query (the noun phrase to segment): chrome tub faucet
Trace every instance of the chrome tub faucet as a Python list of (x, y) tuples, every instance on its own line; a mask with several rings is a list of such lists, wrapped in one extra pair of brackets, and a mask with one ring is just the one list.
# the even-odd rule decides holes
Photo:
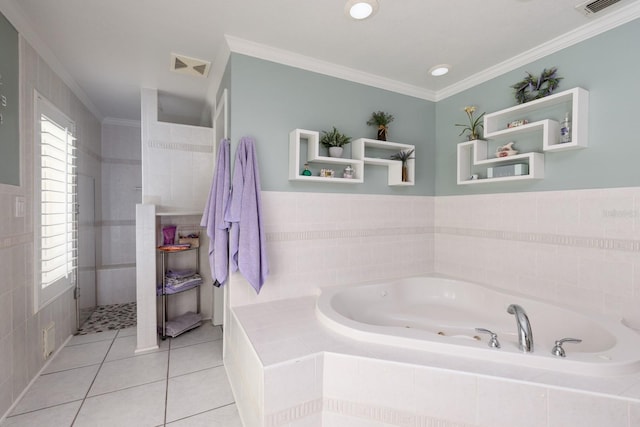
[(530, 323), (525, 310), (520, 305), (512, 304), (507, 307), (507, 313), (515, 315), (519, 342), (519, 347), (522, 352), (533, 352), (533, 336)]

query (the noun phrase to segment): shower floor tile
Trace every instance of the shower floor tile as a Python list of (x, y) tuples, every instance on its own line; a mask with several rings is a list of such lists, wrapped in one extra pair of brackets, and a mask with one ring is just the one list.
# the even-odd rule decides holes
[(75, 335), (84, 335), (99, 332), (129, 328), (136, 326), (136, 302), (130, 302), (132, 303), (114, 304), (110, 305), (98, 306), (88, 319), (81, 326)]

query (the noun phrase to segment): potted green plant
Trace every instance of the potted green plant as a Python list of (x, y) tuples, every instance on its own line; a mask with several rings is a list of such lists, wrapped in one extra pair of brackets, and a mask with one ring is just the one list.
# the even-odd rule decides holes
[(351, 138), (340, 132), (335, 127), (330, 131), (322, 131), (322, 136), (320, 139), (320, 143), (325, 146), (329, 148), (329, 157), (342, 157), (343, 150), (343, 146), (351, 142)]
[(408, 175), (407, 161), (416, 157), (412, 157), (413, 153), (414, 153), (415, 149), (411, 149), (409, 150), (402, 150), (397, 153), (392, 154), (390, 157), (393, 160), (400, 160), (402, 163), (402, 182), (409, 182)]
[(473, 116), (476, 110), (476, 106), (467, 106), (463, 108), (467, 116), (469, 121), (469, 125), (463, 124), (455, 124), (455, 126), (463, 127), (463, 129), (459, 135), (460, 136), (466, 132), (470, 132), (467, 136), (469, 141), (476, 140), (481, 138), (481, 131), (483, 128), (482, 119), (485, 113), (480, 114), (476, 119)]
[(394, 116), (390, 114), (386, 113), (382, 111), (372, 112), (371, 118), (367, 121), (367, 125), (373, 126), (377, 126), (377, 139), (382, 141), (386, 141), (386, 138), (388, 129), (388, 125), (394, 120)]

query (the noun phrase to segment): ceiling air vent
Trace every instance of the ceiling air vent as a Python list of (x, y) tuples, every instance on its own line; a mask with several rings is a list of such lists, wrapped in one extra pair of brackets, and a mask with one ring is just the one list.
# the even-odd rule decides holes
[(171, 58), (170, 70), (176, 72), (201, 77), (207, 77), (210, 69), (211, 63), (207, 61), (202, 60), (172, 53)]
[(576, 9), (581, 12), (587, 16), (589, 16), (599, 12), (621, 1), (622, 0), (596, 0), (594, 1), (590, 0), (580, 4), (576, 6)]

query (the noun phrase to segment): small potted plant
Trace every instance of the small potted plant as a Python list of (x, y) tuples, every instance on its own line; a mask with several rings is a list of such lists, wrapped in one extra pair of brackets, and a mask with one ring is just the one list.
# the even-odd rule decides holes
[(455, 124), (455, 126), (463, 127), (463, 129), (459, 135), (460, 136), (466, 132), (470, 132), (467, 136), (469, 141), (476, 140), (481, 138), (481, 131), (483, 128), (482, 119), (485, 113), (484, 112), (474, 119), (473, 116), (476, 110), (476, 106), (465, 106), (464, 110), (468, 117), (469, 121), (469, 125), (463, 124)]
[(386, 137), (388, 129), (388, 125), (394, 120), (394, 116), (390, 114), (386, 113), (382, 111), (372, 112), (371, 118), (367, 121), (367, 125), (373, 126), (377, 126), (377, 139), (382, 141), (386, 141)]
[(325, 146), (329, 148), (329, 157), (342, 157), (343, 150), (343, 146), (351, 142), (351, 138), (339, 132), (334, 125), (332, 130), (328, 132), (323, 130), (322, 133), (323, 134), (320, 139), (320, 143)]
[(415, 150), (411, 149), (405, 151), (403, 150), (393, 154), (389, 157), (393, 160), (400, 160), (402, 163), (402, 182), (409, 182), (408, 175), (407, 161), (416, 157), (412, 157)]

